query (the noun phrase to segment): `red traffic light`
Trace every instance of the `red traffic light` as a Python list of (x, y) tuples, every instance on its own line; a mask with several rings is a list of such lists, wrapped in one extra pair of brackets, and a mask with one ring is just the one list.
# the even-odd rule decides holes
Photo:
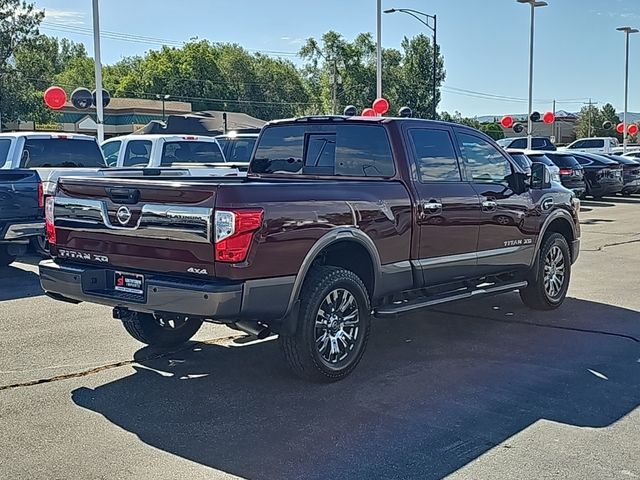
[(627, 130), (629, 134), (630, 135), (634, 136), (638, 134), (639, 128), (637, 124), (630, 124)]
[(619, 123), (616, 127), (616, 131), (621, 134), (623, 134), (625, 129), (625, 127), (624, 123)]
[(544, 113), (543, 118), (544, 123), (546, 124), (550, 124), (554, 122), (555, 121), (555, 117), (554, 113), (549, 111), (549, 112)]
[(375, 112), (380, 115), (383, 115), (389, 111), (389, 102), (384, 98), (377, 98), (373, 103), (372, 107)]
[(50, 108), (54, 110), (58, 110), (62, 108), (65, 104), (67, 100), (67, 95), (64, 89), (58, 86), (52, 86), (47, 89), (44, 93), (44, 101), (46, 105)]
[(514, 123), (513, 117), (507, 115), (507, 116), (502, 117), (502, 118), (500, 122), (501, 126), (507, 129), (512, 127)]
[(375, 117), (376, 115), (376, 111), (372, 108), (367, 108), (363, 110), (362, 115), (362, 116), (367, 117)]

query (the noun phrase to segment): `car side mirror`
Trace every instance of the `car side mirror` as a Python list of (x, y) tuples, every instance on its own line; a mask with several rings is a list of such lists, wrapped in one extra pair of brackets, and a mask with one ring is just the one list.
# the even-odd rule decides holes
[(530, 185), (532, 189), (540, 190), (547, 189), (551, 187), (551, 174), (546, 165), (537, 162), (532, 164), (531, 169), (531, 176)]
[(524, 193), (530, 188), (529, 181), (529, 176), (527, 173), (519, 172), (514, 172), (506, 178), (509, 187), (514, 193), (519, 195)]

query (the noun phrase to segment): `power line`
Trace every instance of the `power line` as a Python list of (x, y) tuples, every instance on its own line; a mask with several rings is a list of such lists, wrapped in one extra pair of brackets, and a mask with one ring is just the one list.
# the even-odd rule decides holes
[[(137, 35), (119, 32), (102, 30), (101, 36), (109, 39), (133, 43), (152, 45), (181, 47), (189, 42)], [(86, 36), (92, 36), (93, 32), (91, 28), (72, 25), (68, 25), (45, 20), (42, 25), (41, 28), (58, 32), (67, 33), (73, 33)], [(298, 56), (297, 52), (293, 52), (244, 48), (250, 52), (259, 53), (276, 56)]]

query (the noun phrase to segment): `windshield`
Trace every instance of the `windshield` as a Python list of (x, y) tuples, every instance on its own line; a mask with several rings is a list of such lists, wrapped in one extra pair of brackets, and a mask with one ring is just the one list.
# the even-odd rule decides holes
[(580, 165), (574, 156), (570, 155), (565, 155), (552, 153), (548, 153), (544, 155), (546, 155), (553, 163), (559, 167), (564, 168), (578, 168)]
[(97, 143), (93, 140), (58, 138), (51, 138), (49, 139), (27, 139), (21, 157), (20, 166), (24, 168), (36, 168), (40, 167), (49, 168), (77, 168), (81, 167), (94, 168), (102, 168), (106, 166), (101, 150)]

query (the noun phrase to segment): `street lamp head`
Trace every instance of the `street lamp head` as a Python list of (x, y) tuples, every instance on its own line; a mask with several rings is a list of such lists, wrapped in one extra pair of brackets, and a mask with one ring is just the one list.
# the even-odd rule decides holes
[(518, 3), (526, 4), (530, 4), (534, 7), (544, 7), (549, 5), (546, 1), (530, 0), (517, 0)]
[(640, 30), (636, 29), (637, 28), (630, 27), (626, 26), (628, 27), (620, 27), (616, 29), (619, 31), (624, 32), (629, 34), (634, 33), (638, 33)]
[(390, 9), (384, 10), (384, 13), (386, 14), (393, 13), (394, 13), (398, 10), (391, 8), (393, 9)]

